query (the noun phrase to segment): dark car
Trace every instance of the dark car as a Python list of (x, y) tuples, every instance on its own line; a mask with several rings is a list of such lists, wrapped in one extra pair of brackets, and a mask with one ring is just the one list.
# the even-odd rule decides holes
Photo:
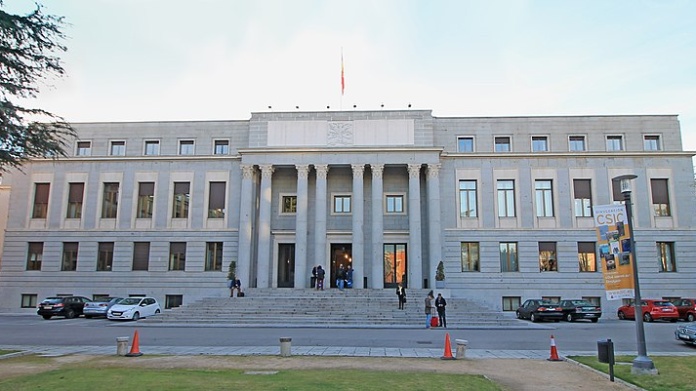
[(696, 317), (696, 299), (690, 298), (682, 298), (684, 299), (673, 300), (672, 302), (677, 308), (679, 314), (679, 318), (685, 320), (689, 322), (693, 322)]
[(78, 296), (63, 296), (61, 297), (49, 297), (43, 300), (38, 306), (37, 314), (47, 320), (54, 316), (63, 316), (66, 318), (70, 319), (83, 314), (83, 310), (85, 303), (92, 301), (86, 297)]
[[(676, 307), (670, 301), (658, 299), (643, 299), (641, 302), (642, 317), (645, 322), (651, 322), (654, 320), (668, 320), (675, 323), (679, 318), (679, 314)], [(617, 315), (620, 320), (629, 319), (635, 319), (635, 307), (633, 303), (629, 305), (624, 305), (618, 308)]]
[(690, 324), (680, 324), (675, 331), (675, 339), (680, 340), (687, 344), (696, 345), (696, 325)]
[(100, 317), (107, 317), (107, 311), (117, 302), (123, 298), (119, 297), (102, 297), (100, 298), (95, 298), (93, 301), (85, 303), (83, 310), (84, 318)]
[(557, 322), (563, 319), (563, 312), (558, 303), (540, 299), (528, 299), (517, 309), (516, 314), (518, 319), (528, 319), (534, 322), (542, 320), (552, 320)]
[(597, 323), (602, 314), (601, 307), (593, 304), (586, 300), (574, 299), (560, 300), (560, 305), (563, 312), (563, 317), (566, 321), (570, 322), (581, 319), (587, 319), (594, 323)]

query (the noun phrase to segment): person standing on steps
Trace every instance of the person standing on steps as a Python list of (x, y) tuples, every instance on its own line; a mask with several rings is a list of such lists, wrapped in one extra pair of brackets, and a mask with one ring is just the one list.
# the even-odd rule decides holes
[(319, 290), (323, 290), (324, 288), (323, 283), (324, 285), (325, 272), (321, 265), (318, 265), (316, 269), (316, 289)]
[(341, 264), (337, 273), (336, 278), (336, 285), (340, 291), (342, 291), (344, 287), (346, 277), (346, 273), (345, 268), (343, 264)]
[(406, 302), (406, 292), (404, 287), (399, 283), (396, 289), (396, 293), (398, 297), (399, 309), (402, 310), (404, 309), (404, 305)]
[(443, 327), (445, 328), (447, 327), (446, 322), (446, 308), (445, 308), (447, 304), (445, 299), (442, 297), (441, 293), (438, 293), (438, 295), (435, 301), (435, 306), (437, 310), (439, 321), (439, 327)]
[(426, 324), (426, 328), (430, 328), (431, 326), (432, 312), (432, 302), (434, 298), (432, 289), (427, 295), (425, 299), (425, 304)]

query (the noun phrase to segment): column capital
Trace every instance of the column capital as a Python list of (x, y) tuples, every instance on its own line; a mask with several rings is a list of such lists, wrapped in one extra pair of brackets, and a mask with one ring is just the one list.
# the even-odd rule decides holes
[(363, 164), (353, 164), (351, 165), (352, 169), (354, 178), (355, 177), (362, 177), (364, 173), (365, 165)]
[(254, 165), (241, 165), (242, 173), (243, 175), (243, 179), (251, 179), (253, 178), (254, 170)]
[(326, 164), (315, 165), (314, 166), (318, 178), (326, 179), (329, 170), (329, 166)]
[(297, 170), (298, 174), (298, 178), (306, 179), (308, 178), (309, 166), (308, 164), (300, 164), (302, 165), (297, 165), (295, 166)]
[(384, 168), (384, 164), (372, 164), (370, 165), (372, 172), (372, 176), (376, 178), (382, 178)]
[(427, 173), (429, 178), (437, 178), (439, 175), (439, 171), (441, 168), (441, 164), (437, 163), (435, 164), (428, 164), (427, 167)]
[(262, 177), (267, 179), (271, 178), (274, 171), (274, 166), (270, 164), (266, 165), (261, 165), (259, 166), (261, 170), (262, 174)]
[(420, 175), (421, 164), (408, 164), (408, 170), (410, 179), (411, 178), (418, 178)]

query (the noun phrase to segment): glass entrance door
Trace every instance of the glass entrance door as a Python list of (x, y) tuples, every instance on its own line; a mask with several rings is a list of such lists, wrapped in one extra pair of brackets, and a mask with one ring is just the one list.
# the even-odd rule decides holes
[(408, 284), (407, 277), (407, 257), (406, 244), (388, 244), (384, 243), (384, 284), (385, 288), (395, 288), (400, 283), (406, 288)]
[(330, 282), (330, 287), (335, 288), (337, 287), (336, 283), (338, 272), (342, 265), (346, 270), (352, 266), (352, 244), (340, 243), (342, 244), (331, 244), (331, 259)]
[(294, 287), (295, 255), (295, 244), (279, 244), (278, 253), (277, 287), (282, 288), (290, 288)]

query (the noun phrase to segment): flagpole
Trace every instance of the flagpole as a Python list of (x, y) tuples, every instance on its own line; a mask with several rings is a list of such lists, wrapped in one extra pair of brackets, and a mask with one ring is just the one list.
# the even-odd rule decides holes
[(344, 94), (345, 86), (344, 70), (343, 51), (343, 47), (341, 47), (341, 76), (340, 74), (341, 80), (340, 79), (341, 85), (341, 90), (340, 105), (339, 109), (342, 110), (342, 102)]

